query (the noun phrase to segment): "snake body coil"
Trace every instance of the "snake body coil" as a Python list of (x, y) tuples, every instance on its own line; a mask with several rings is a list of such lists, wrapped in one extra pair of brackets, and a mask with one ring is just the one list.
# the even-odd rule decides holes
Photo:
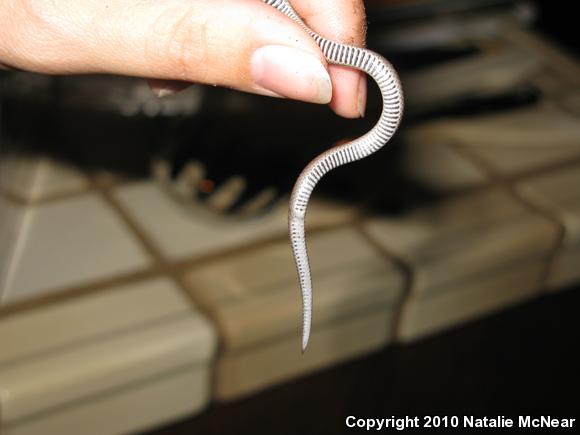
[(264, 0), (264, 2), (274, 7), (302, 26), (316, 42), (329, 63), (351, 67), (364, 71), (376, 81), (382, 95), (383, 109), (377, 124), (366, 134), (348, 143), (332, 148), (314, 159), (301, 173), (292, 191), (289, 209), (289, 230), (293, 252), (299, 276), (303, 305), (303, 318), (302, 351), (306, 349), (310, 334), (312, 315), (312, 286), (310, 269), (306, 247), (304, 222), (309, 198), (319, 180), (327, 173), (337, 167), (363, 158), (377, 151), (389, 141), (399, 126), (403, 111), (403, 93), (397, 73), (388, 61), (378, 54), (366, 49), (339, 43), (321, 37), (306, 26), (287, 0)]

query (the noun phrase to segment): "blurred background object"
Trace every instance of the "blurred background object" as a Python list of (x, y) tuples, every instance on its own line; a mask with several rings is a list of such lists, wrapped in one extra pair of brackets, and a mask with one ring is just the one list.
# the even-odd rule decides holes
[[(401, 73), (407, 104), (404, 125), (393, 143), (378, 155), (333, 171), (318, 187), (307, 221), (316, 291), (312, 345), (303, 357), (299, 352), (300, 300), (286, 232), (286, 198), (301, 168), (323, 149), (366, 132), (376, 120), (381, 101), (372, 86), (365, 119), (343, 120), (324, 107), (195, 85), (173, 96), (156, 99), (142, 79), (104, 76), (52, 77), (21, 72), (0, 72), (0, 434), (7, 435), (121, 434), (146, 431), (175, 420), (202, 414), (153, 433), (273, 433), (343, 433), (346, 413), (386, 415), (531, 413), (564, 415), (578, 410), (564, 400), (564, 391), (577, 389), (577, 356), (570, 355), (570, 344), (578, 341), (577, 298), (580, 279), (580, 71), (574, 19), (565, 2), (501, 0), (367, 1), (369, 24), (368, 46), (389, 58)], [(292, 119), (292, 130), (282, 120)]]

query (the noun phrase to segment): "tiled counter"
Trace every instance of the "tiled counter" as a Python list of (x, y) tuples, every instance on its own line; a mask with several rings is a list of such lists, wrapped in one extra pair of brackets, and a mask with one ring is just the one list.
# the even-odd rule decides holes
[(411, 284), (398, 327), (398, 338), (403, 341), (410, 341), (505, 307), (539, 293), (549, 257), (558, 239), (558, 230), (550, 221), (532, 212), (509, 194), (499, 189), (488, 189), (452, 198), (434, 207), (419, 210), (401, 218), (379, 218), (366, 223), (365, 230), (387, 250), (404, 262), (412, 275)]
[(5, 202), (10, 213), (18, 215), (18, 228), (5, 236), (14, 238), (16, 242), (0, 261), (5, 270), (0, 285), (0, 306), (33, 299), (97, 281), (120, 276), (150, 267), (151, 261), (119, 217), (94, 188), (86, 175), (71, 165), (42, 156), (21, 155), (17, 156), (6, 156), (2, 166), (9, 168), (9, 174), (3, 177), (0, 191), (1, 201)]
[(230, 399), (249, 394), (267, 387), (381, 348), (391, 340), (404, 282), (402, 272), (381, 256), (353, 229), (345, 228), (314, 234), (309, 238), (309, 248), (312, 264), (314, 295), (312, 336), (305, 354), (301, 355), (300, 345), (301, 321), (301, 303), (296, 280), (296, 273), (288, 243), (282, 242), (243, 252), (192, 269), (186, 278), (193, 296), (210, 314), (220, 332), (222, 345), (216, 368), (214, 391), (218, 399)]
[(512, 178), (580, 159), (580, 117), (570, 113), (553, 102), (544, 101), (534, 106), (507, 112), (464, 119), (454, 118), (430, 122), (413, 129), (406, 135), (409, 145), (410, 172), (441, 190), (450, 190), (457, 187), (471, 187), (489, 183), (489, 173), (501, 178)]
[(166, 279), (153, 279), (102, 290), (98, 293), (75, 297), (67, 301), (14, 313), (0, 319), (0, 430), (3, 435), (77, 435), (81, 427), (83, 434), (113, 435), (137, 431), (197, 412), (206, 406), (210, 397), (211, 362), (217, 338), (213, 327), (191, 304), (181, 291)]
[[(409, 89), (407, 102), (414, 100), (426, 107), (443, 108), (443, 112), (425, 122), (419, 122), (402, 132), (401, 138), (405, 141), (407, 157), (405, 162), (406, 172), (435, 190), (447, 192), (487, 184), (500, 178), (512, 180), (580, 160), (580, 64), (578, 60), (534, 33), (514, 28), (507, 29), (498, 42), (483, 45), (481, 55), (450, 61), (438, 66), (420, 71), (410, 77), (406, 84)], [(474, 109), (468, 104), (463, 105), (458, 102), (485, 97), (505, 99), (507, 107), (498, 106), (490, 111), (483, 102), (474, 115), (469, 112)], [(450, 113), (445, 113), (446, 105), (453, 101), (456, 106)]]

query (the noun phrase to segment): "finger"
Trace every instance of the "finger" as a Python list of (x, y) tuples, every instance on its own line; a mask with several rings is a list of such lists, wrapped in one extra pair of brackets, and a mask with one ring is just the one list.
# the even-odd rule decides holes
[[(366, 35), (366, 19), (364, 7), (362, 0), (320, 0), (316, 1), (304, 0), (292, 0), (292, 4), (308, 26), (325, 38), (357, 46), (364, 46)], [(355, 117), (364, 116), (364, 109), (366, 105), (366, 78), (364, 74), (351, 68), (333, 65), (329, 67), (333, 85), (333, 94), (331, 106), (338, 114), (347, 117)]]
[(93, 0), (38, 0), (32, 3), (35, 10), (30, 10), (24, 38), (19, 37), (8, 63), (33, 71), (53, 73), (109, 73), (219, 85), (262, 94), (280, 96), (318, 103), (328, 103), (332, 95), (332, 87), (325, 60), (314, 42), (300, 27), (273, 8), (257, 0), (163, 0), (153, 1), (131, 0), (111, 0), (104, 2)]

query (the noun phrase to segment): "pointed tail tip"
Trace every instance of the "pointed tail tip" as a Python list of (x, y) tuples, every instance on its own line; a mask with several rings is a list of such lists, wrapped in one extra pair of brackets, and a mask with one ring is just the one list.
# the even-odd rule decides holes
[(308, 345), (309, 338), (306, 334), (304, 337), (303, 335), (301, 350), (303, 356), (306, 350)]

